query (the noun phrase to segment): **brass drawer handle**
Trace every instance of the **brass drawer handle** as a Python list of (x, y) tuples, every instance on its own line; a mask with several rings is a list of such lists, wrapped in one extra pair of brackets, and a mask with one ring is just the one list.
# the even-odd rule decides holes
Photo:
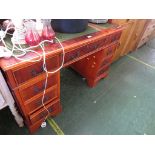
[(92, 50), (96, 50), (98, 47), (98, 45), (96, 44), (94, 45), (87, 45), (86, 47), (88, 51), (88, 53), (94, 51)]
[(116, 35), (112, 36), (112, 37), (111, 41), (114, 42), (116, 40), (117, 36)]
[(70, 60), (72, 60), (76, 57), (74, 55), (71, 55)]
[(44, 86), (41, 88), (36, 87), (38, 86), (34, 86), (34, 92), (37, 93), (42, 92), (44, 90)]
[(43, 73), (44, 69), (43, 70), (43, 66), (39, 72), (38, 72), (34, 69), (31, 70), (31, 74), (32, 76), (36, 76), (42, 73)]
[(109, 48), (107, 54), (108, 55), (110, 55), (112, 53), (113, 49), (111, 48)]
[(80, 54), (81, 53), (78, 52), (74, 53), (71, 55), (70, 56), (70, 61), (80, 56)]
[(121, 45), (121, 43), (119, 42), (116, 48), (118, 49)]
[(46, 102), (51, 98), (49, 96), (45, 96), (44, 101), (45, 102)]
[(50, 113), (54, 111), (53, 107), (50, 107), (48, 110)]
[[(50, 98), (49, 96), (45, 96), (43, 103), (44, 101), (44, 103), (48, 101)], [(40, 102), (36, 102), (36, 106), (41, 106), (42, 104), (42, 100), (38, 101)]]
[(78, 58), (80, 56), (80, 52), (78, 50), (77, 55)]

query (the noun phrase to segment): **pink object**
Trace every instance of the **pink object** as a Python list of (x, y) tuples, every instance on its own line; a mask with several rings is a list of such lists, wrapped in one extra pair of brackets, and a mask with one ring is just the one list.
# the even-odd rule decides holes
[(44, 20), (43, 23), (42, 37), (43, 40), (53, 40), (55, 36), (55, 33), (52, 28), (50, 22), (50, 20)]
[(25, 25), (27, 25), (27, 30), (25, 38), (26, 43), (31, 46), (33, 46), (37, 45), (41, 42), (41, 38), (38, 33), (35, 26), (35, 23), (31, 22), (29, 22)]

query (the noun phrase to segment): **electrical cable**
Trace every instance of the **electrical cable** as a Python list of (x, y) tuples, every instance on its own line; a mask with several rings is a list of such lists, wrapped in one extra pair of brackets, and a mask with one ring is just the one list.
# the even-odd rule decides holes
[[(42, 60), (43, 58), (43, 68), (46, 74), (46, 76), (45, 80), (43, 93), (42, 98), (42, 105), (44, 109), (48, 112), (45, 118), (44, 117), (44, 121), (46, 120), (50, 113), (48, 109), (46, 107), (44, 103), (44, 101), (47, 85), (49, 74), (53, 74), (59, 71), (63, 67), (64, 63), (65, 51), (63, 46), (59, 39), (56, 36), (55, 38), (60, 45), (62, 49), (62, 62), (60, 66), (60, 67), (53, 71), (49, 71), (47, 70), (46, 61), (46, 53), (44, 48), (44, 44), (47, 42), (49, 43), (53, 43), (53, 41), (48, 40), (44, 40), (42, 41), (37, 45), (24, 48), (22, 47), (18, 41), (19, 41), (19, 37), (18, 39), (16, 35), (16, 40), (18, 44), (16, 45), (14, 41), (15, 36), (14, 35), (15, 33), (12, 34), (11, 43), (12, 41), (12, 49), (9, 48), (6, 44), (4, 40), (4, 39), (6, 35), (7, 34), (11, 34), (7, 32), (8, 30), (12, 28), (12, 27), (9, 28), (9, 24), (8, 23), (6, 30), (4, 32), (3, 36), (0, 36), (0, 42), (1, 40), (3, 44), (6, 49), (10, 51), (13, 57), (18, 60), (28, 62), (37, 62)], [(30, 59), (22, 59), (21, 57), (27, 53), (27, 52), (31, 52), (36, 54), (38, 58), (39, 55), (39, 59), (34, 60)], [(34, 48), (38, 48), (36, 47), (41, 47), (42, 51), (42, 55), (35, 51)], [(14, 51), (18, 51), (16, 50), (24, 52), (22, 53), (24, 54), (18, 55), (18, 56), (14, 54)], [(17, 26), (13, 27), (15, 30), (16, 32), (16, 27)]]

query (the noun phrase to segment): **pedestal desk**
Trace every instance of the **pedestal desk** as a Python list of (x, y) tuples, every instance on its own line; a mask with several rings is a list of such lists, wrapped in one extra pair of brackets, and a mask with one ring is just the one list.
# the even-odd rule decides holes
[[(63, 67), (71, 67), (85, 78), (89, 87), (93, 87), (103, 78), (105, 78), (108, 74), (114, 52), (119, 45), (119, 40), (122, 32), (122, 28), (115, 25), (107, 24), (96, 25), (90, 23), (88, 28), (85, 32), (74, 34), (66, 34), (56, 33), (57, 37), (61, 40), (65, 50), (65, 61)], [(37, 62), (30, 62), (20, 61), (14, 58), (4, 59), (6, 58), (0, 58), (0, 66), (4, 76), (15, 99), (16, 105), (24, 119), (24, 121), (31, 133), (35, 132), (40, 126), (42, 122), (47, 115), (47, 111), (43, 107), (41, 102), (43, 93), (45, 80), (46, 76), (45, 72), (42, 67), (43, 61)], [(60, 71), (49, 75), (48, 79), (47, 86), (44, 103), (50, 114), (49, 116), (55, 116), (61, 112), (63, 108), (60, 102)], [(59, 44), (55, 43), (56, 44), (45, 46), (46, 54), (46, 61), (48, 70), (51, 71), (56, 69), (61, 66), (62, 58), (62, 50)], [(35, 60), (36, 59), (36, 55), (32, 53), (28, 53), (21, 59), (26, 59), (31, 58)], [(36, 49), (37, 52), (42, 53), (41, 49)]]

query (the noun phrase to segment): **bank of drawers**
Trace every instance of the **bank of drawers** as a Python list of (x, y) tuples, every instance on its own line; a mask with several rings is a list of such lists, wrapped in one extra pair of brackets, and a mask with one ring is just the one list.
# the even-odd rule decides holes
[(77, 63), (72, 64), (72, 66), (71, 67), (80, 74), (87, 79), (88, 86), (92, 87), (96, 86), (97, 82), (101, 79), (106, 77), (108, 74), (110, 66), (112, 62), (113, 55), (116, 49), (119, 45), (119, 42), (114, 42), (110, 44), (103, 49), (81, 60), (76, 62)]
[[(28, 115), (29, 114), (30, 114), (39, 109), (43, 107), (42, 102), (42, 92), (38, 97), (32, 100), (27, 100), (29, 101), (24, 102), (25, 109)], [(58, 98), (59, 97), (58, 92), (58, 87), (59, 86), (55, 85), (54, 86), (48, 89), (47, 90), (45, 94), (44, 101), (44, 103), (45, 105), (51, 101), (53, 101), (53, 100)]]
[[(45, 87), (46, 74), (42, 67), (43, 65), (43, 61), (38, 61), (40, 62), (31, 63), (27, 66), (24, 66), (20, 68), (15, 69), (11, 71), (12, 75), (8, 78), (12, 77), (14, 77), (7, 81), (12, 81), (10, 85), (12, 89), (20, 109), (25, 119), (26, 123), (26, 124), (31, 125), (35, 124), (37, 122), (42, 119), (46, 117), (48, 114), (44, 107), (42, 103), (43, 92)], [(47, 85), (45, 94), (43, 102), (46, 107), (49, 111), (50, 113), (49, 115), (51, 116), (55, 115), (61, 111), (61, 107), (59, 99), (60, 97), (60, 72), (55, 72), (57, 73), (49, 74), (47, 80)], [(61, 59), (60, 54), (57, 54), (47, 59), (46, 62), (47, 67), (48, 71), (52, 71), (60, 67), (61, 64), (60, 59)]]

